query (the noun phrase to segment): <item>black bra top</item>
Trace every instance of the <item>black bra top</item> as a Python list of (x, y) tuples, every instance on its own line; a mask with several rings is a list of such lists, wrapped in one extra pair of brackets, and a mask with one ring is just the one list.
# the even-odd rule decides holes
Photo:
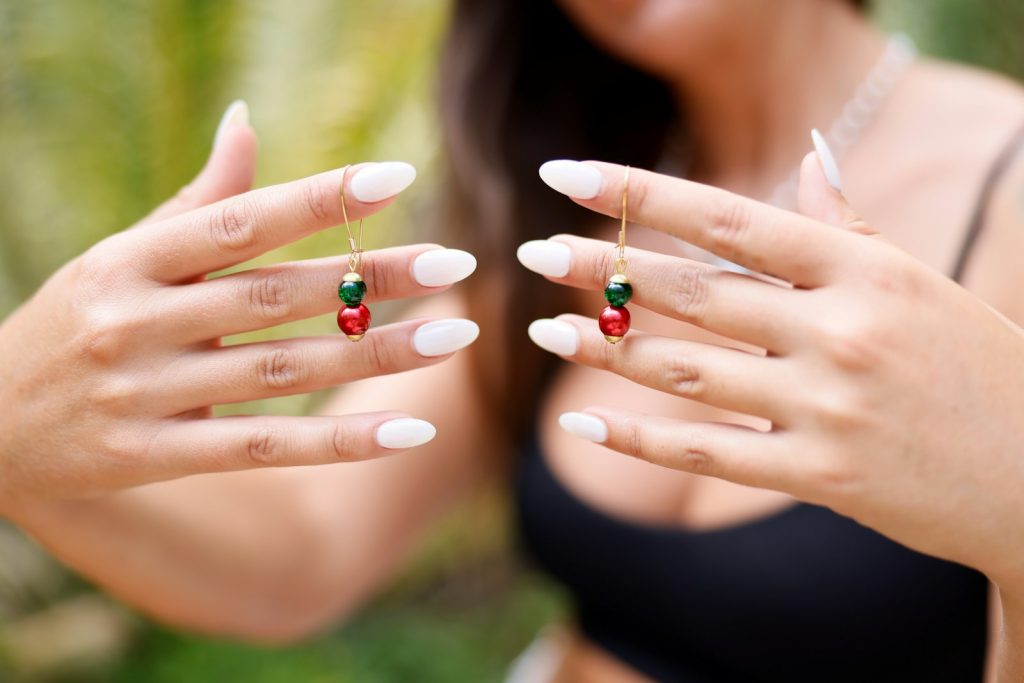
[[(654, 680), (687, 683), (779, 682), (792, 683), (959, 683), (982, 680), (986, 648), (988, 581), (974, 570), (912, 551), (826, 508), (801, 503), (749, 523), (712, 531), (650, 526), (618, 520), (585, 504), (560, 483), (535, 442), (528, 445), (516, 475), (516, 503), (521, 539), (534, 560), (568, 587), (575, 603), (579, 628), (590, 640)], [(1024, 136), (1024, 128), (1010, 141), (987, 177), (953, 273), (962, 276), (969, 253), (980, 232), (992, 190)]]

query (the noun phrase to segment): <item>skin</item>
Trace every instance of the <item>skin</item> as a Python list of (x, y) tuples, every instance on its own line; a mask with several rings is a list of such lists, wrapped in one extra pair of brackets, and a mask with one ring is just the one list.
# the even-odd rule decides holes
[[(917, 388), (935, 367), (947, 368), (953, 357), (989, 368), (997, 356), (963, 357), (954, 346), (929, 348), (951, 332), (943, 306), (977, 323), (953, 330), (974, 349), (1002, 348), (1015, 360), (1012, 326), (933, 272), (949, 269), (976, 194), (979, 180), (1024, 112), (1017, 90), (978, 73), (923, 63), (908, 74), (855, 149), (843, 161), (844, 184), (852, 204), (895, 245), (830, 226), (846, 224), (837, 198), (813, 192), (804, 218), (783, 215), (815, 244), (837, 239), (854, 263), (820, 273), (811, 269), (816, 261), (773, 257), (771, 233), (749, 263), (778, 274), (808, 275), (800, 290), (761, 287), (790, 325), (810, 325), (787, 308), (799, 296), (819, 307), (838, 301), (852, 315), (807, 338), (791, 331), (792, 354), (768, 359), (753, 352), (765, 340), (744, 338), (749, 329), (725, 330), (740, 342), (678, 321), (679, 315), (653, 299), (673, 291), (656, 283), (637, 284), (634, 328), (619, 352), (647, 345), (670, 360), (712, 342), (732, 359), (804, 374), (814, 358), (832, 404), (791, 406), (795, 420), (784, 435), (821, 451), (786, 450), (777, 439), (770, 472), (741, 459), (743, 439), (776, 438), (756, 404), (740, 406), (726, 401), (755, 401), (758, 396), (735, 393), (703, 403), (580, 363), (566, 365), (543, 400), (540, 428), (545, 455), (562, 482), (591, 505), (626, 519), (707, 528), (749, 521), (791, 504), (795, 494), (836, 505), (915, 547), (970, 557), (1001, 585), (1003, 643), (1020, 643), (1022, 607), (1015, 593), (1017, 561), (1007, 539), (1022, 536), (1006, 524), (1012, 507), (963, 515), (956, 523), (993, 519), (967, 548), (952, 548), (918, 529), (928, 504), (948, 513), (949, 499), (920, 487), (897, 462), (925, 466), (931, 483), (951, 493), (994, 482), (979, 462), (1012, 452), (994, 442), (964, 457), (886, 461), (876, 473), (856, 461), (876, 445), (919, 447), (862, 399), (878, 390), (902, 396), (901, 415), (914, 415), (914, 397), (985, 398), (984, 386), (961, 387), (940, 373), (949, 386)], [(349, 385), (324, 408), (326, 415), (381, 409), (403, 410), (438, 426), (436, 440), (405, 455), (333, 466), (211, 474), (134, 488), (87, 500), (26, 500), (7, 513), (76, 569), (157, 617), (201, 630), (275, 642), (296, 638), (344, 617), (374, 594), (439, 517), (501, 469), (494, 460), (479, 455), (499, 450), (473, 388), (467, 360), (458, 354), (445, 364)], [(882, 39), (837, 2), (804, 1), (562, 0), (580, 27), (614, 53), (665, 77), (688, 103), (696, 135), (695, 179), (733, 191), (720, 194), (689, 182), (631, 202), (636, 211), (670, 201), (679, 192), (690, 198), (764, 197), (803, 157), (810, 127), (832, 119), (876, 58)], [(624, 406), (669, 418), (665, 421), (624, 417), (622, 424), (665, 432), (717, 421), (723, 450), (675, 462), (699, 473), (662, 467), (581, 441), (556, 429), (557, 414), (587, 406), (595, 395), (615, 397), (601, 414), (611, 420)], [(1001, 185), (966, 284), (1009, 318), (1024, 319), (1017, 297), (1019, 270), (1008, 254), (1020, 254), (1022, 172), (1015, 167)], [(637, 674), (570, 631), (560, 681), (641, 681)], [(661, 260), (669, 283), (698, 266), (680, 259), (663, 216), (649, 230), (631, 229), (630, 250)], [(582, 288), (577, 313), (592, 315), (608, 267), (566, 283)], [(920, 507), (872, 506), (898, 483), (921, 494)], [(459, 316), (463, 309), (451, 295), (417, 307), (412, 315)], [(864, 356), (896, 366), (899, 375), (854, 377)], [(880, 425), (880, 431), (848, 448), (842, 444), (856, 423)], [(613, 215), (614, 171), (592, 209)], [(892, 297), (891, 307), (875, 311), (861, 279)], [(998, 363), (999, 394), (1010, 401), (1008, 368), (1020, 366), (1012, 360)], [(916, 329), (905, 312), (923, 297), (928, 314)], [(754, 293), (746, 279), (715, 276), (710, 282)], [(1019, 679), (1006, 646), (1000, 660), (1006, 681)], [(731, 256), (748, 258), (737, 243), (710, 241)], [(716, 308), (720, 324), (741, 324), (745, 318)], [(968, 471), (966, 480), (931, 466), (933, 461)], [(707, 226), (696, 220), (685, 225), (697, 244)], [(585, 260), (588, 241), (562, 236)], [(908, 353), (881, 352), (876, 335)], [(311, 289), (293, 292), (294, 303), (321, 295)], [(996, 417), (1013, 408), (982, 403)], [(674, 454), (663, 447), (652, 452), (668, 464)], [(775, 484), (783, 492), (749, 487), (746, 483)], [(594, 321), (579, 321), (581, 332), (593, 334)], [(940, 434), (926, 434), (925, 445), (941, 444)], [(920, 382), (907, 393), (897, 379)], [(634, 281), (649, 271), (633, 266)]]

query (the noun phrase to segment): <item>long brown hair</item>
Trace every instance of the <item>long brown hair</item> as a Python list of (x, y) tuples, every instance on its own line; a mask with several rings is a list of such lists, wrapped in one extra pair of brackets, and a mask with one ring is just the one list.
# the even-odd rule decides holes
[(481, 324), (481, 337), (473, 351), (474, 367), (489, 413), (513, 440), (524, 435), (556, 358), (534, 347), (525, 334), (531, 320), (568, 311), (568, 291), (524, 270), (514, 259), (515, 248), (525, 240), (546, 238), (558, 232), (589, 233), (595, 217), (542, 185), (537, 176), (538, 165), (552, 158), (596, 159), (650, 168), (658, 162), (669, 135), (685, 131), (684, 116), (667, 84), (613, 57), (587, 39), (552, 0), (456, 0), (441, 65), (441, 109), (449, 176), (442, 215), (446, 225), (480, 260), (468, 294), (469, 315)]

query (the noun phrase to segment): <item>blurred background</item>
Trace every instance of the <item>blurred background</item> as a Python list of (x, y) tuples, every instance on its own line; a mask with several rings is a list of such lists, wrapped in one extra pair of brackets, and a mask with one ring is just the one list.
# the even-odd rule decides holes
[[(0, 0), (0, 315), (6, 315), (41, 284), (52, 271), (105, 236), (128, 226), (190, 179), (205, 160), (219, 116), (233, 98), (247, 99), (261, 144), (257, 185), (272, 184), (361, 160), (407, 159), (420, 169), (419, 181), (392, 208), (367, 222), (367, 246), (434, 239), (432, 172), (439, 146), (434, 97), (435, 59), (449, 7), (445, 0), (149, 0)], [(499, 681), (507, 664), (543, 626), (565, 613), (564, 596), (517, 561), (500, 492), (487, 492), (450, 520), (423, 549), (400, 582), (353, 623), (304, 645), (271, 651), (166, 630), (114, 603), (62, 569), (14, 529), (0, 524), (0, 681), (292, 682), (405, 681)], [(909, 32), (924, 52), (1024, 77), (1024, 0), (877, 0), (874, 13), (885, 28)], [(264, 262), (344, 252), (342, 232), (328, 231), (265, 256)], [(303, 414), (323, 397), (314, 395), (242, 405), (243, 411)], [(324, 317), (276, 329), (273, 335), (334, 333), (334, 320)]]

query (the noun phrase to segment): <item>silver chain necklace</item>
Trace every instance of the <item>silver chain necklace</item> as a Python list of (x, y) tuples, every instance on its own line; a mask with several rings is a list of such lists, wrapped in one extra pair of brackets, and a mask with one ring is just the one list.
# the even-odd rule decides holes
[[(914, 41), (904, 33), (895, 33), (890, 36), (885, 49), (862, 83), (857, 87), (852, 98), (845, 103), (841, 113), (824, 135), (826, 141), (838, 163), (860, 139), (864, 130), (874, 122), (880, 108), (888, 99), (899, 80), (903, 76), (918, 54)], [(800, 169), (797, 165), (788, 177), (777, 185), (768, 202), (782, 208), (796, 208), (796, 203)]]
[[(918, 52), (914, 41), (904, 33), (894, 33), (889, 38), (883, 53), (851, 97), (844, 105), (840, 115), (827, 130), (824, 137), (838, 164), (860, 139), (864, 131), (874, 122), (881, 107), (889, 98), (897, 83), (917, 57)], [(776, 186), (768, 202), (780, 208), (796, 209), (800, 169), (798, 164), (786, 178)], [(688, 257), (706, 261), (725, 269), (742, 273), (751, 273), (747, 269), (696, 247), (678, 238), (674, 238)]]

